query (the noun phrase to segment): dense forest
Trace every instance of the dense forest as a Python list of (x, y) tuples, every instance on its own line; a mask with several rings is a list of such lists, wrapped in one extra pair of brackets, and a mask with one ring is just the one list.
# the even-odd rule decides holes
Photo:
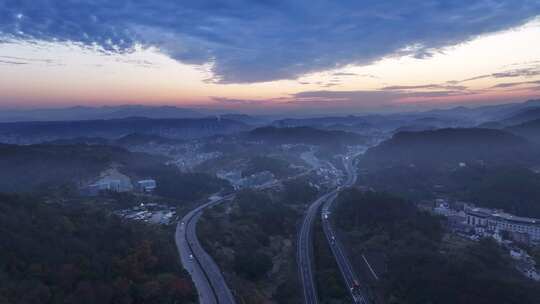
[(9, 192), (33, 191), (37, 189), (71, 183), (75, 187), (83, 183), (88, 182), (95, 178), (113, 162), (126, 166), (130, 165), (147, 164), (151, 166), (159, 163), (158, 159), (140, 154), (131, 153), (121, 148), (106, 146), (70, 145), (63, 146), (51, 145), (32, 145), (28, 146), (8, 145), (0, 145), (0, 187), (0, 191)]
[(226, 275), (226, 279), (230, 287), (237, 291), (239, 300), (243, 303), (266, 303), (271, 300), (279, 304), (298, 303), (302, 301), (295, 263), (295, 248), (292, 243), (296, 237), (296, 224), (301, 215), (304, 205), (314, 199), (318, 192), (303, 181), (293, 181), (285, 184), (284, 189), (280, 191), (263, 192), (250, 190), (244, 190), (238, 193), (235, 199), (228, 205), (214, 208), (205, 212), (198, 227), (198, 235), (206, 250), (214, 257), (220, 268)]
[(339, 196), (334, 219), (340, 230), (344, 233), (346, 242), (357, 268), (362, 262), (357, 260), (361, 254), (369, 252), (385, 257), (386, 270), (381, 280), (372, 284), (372, 288), (381, 294), (385, 303), (435, 303), (439, 304), (468, 303), (536, 303), (540, 296), (540, 285), (526, 279), (513, 268), (508, 256), (498, 245), (489, 240), (474, 242), (463, 240), (449, 240), (443, 231), (440, 219), (416, 210), (413, 204), (387, 194), (354, 190), (349, 190)]
[(455, 129), (440, 129), (431, 131), (409, 132), (401, 132), (396, 134), (390, 139), (368, 150), (362, 161), (362, 165), (367, 168), (385, 168), (395, 166), (411, 166), (438, 169), (456, 166), (460, 163), (475, 163), (489, 164), (512, 163), (529, 164), (539, 160), (538, 151), (531, 143), (520, 137), (500, 130), (473, 128), (457, 128)]
[(433, 131), (398, 133), (391, 139), (376, 147), (369, 150), (359, 163), (360, 175), (359, 182), (378, 191), (388, 191), (414, 200), (429, 199), (443, 196), (461, 200), (487, 207), (502, 209), (523, 216), (540, 217), (540, 175), (531, 170), (540, 165), (540, 151), (535, 145), (516, 136), (499, 130), (477, 129), (446, 129)]
[(278, 178), (283, 178), (296, 172), (292, 169), (291, 170), (289, 163), (284, 160), (270, 157), (266, 156), (255, 156), (248, 161), (247, 168), (242, 171), (242, 176), (247, 176), (264, 171), (268, 171)]
[(1, 194), (0, 199), (0, 293), (0, 303), (35, 304), (44, 303), (85, 303), (89, 304), (124, 303), (196, 303), (196, 293), (188, 276), (180, 269), (176, 249), (171, 241), (172, 233), (159, 228), (131, 222), (124, 222), (104, 211), (81, 205), (60, 206), (52, 203), (43, 203), (37, 198)]
[(540, 175), (527, 168), (517, 165), (484, 166), (472, 164), (465, 167), (457, 167), (453, 170), (441, 170), (437, 171), (418, 167), (396, 167), (363, 173), (360, 178), (360, 182), (380, 191), (388, 191), (414, 200), (431, 199), (442, 196), (472, 203), (485, 207), (505, 210), (507, 212), (522, 216), (540, 218)]

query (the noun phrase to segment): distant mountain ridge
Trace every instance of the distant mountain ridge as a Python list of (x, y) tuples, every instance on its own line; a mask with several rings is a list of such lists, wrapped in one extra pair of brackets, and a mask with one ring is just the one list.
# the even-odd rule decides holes
[(533, 100), (529, 100), (524, 102), (508, 103), (503, 104), (474, 107), (466, 107), (462, 106), (448, 109), (435, 109), (423, 113), (428, 114), (449, 116), (460, 117), (475, 121), (477, 125), (483, 123), (502, 120), (516, 114), (525, 109), (536, 107), (540, 107), (540, 99)]
[(538, 144), (540, 144), (540, 118), (535, 120), (529, 121), (524, 123), (506, 128), (505, 130), (528, 139), (529, 140)]
[(126, 119), (98, 120), (66, 121), (0, 123), (0, 142), (20, 144), (27, 144), (82, 137), (98, 137), (108, 139), (114, 139), (134, 133), (142, 134), (157, 135), (167, 138), (178, 139), (190, 139), (222, 134), (229, 134), (251, 129), (244, 123), (225, 119), (211, 118), (189, 119), (158, 119), (136, 118), (128, 118)]
[(531, 121), (540, 119), (540, 106), (536, 107), (526, 108), (517, 112), (517, 113), (501, 121), (503, 124), (508, 126), (515, 125), (528, 122)]
[(154, 106), (132, 105), (126, 105), (124, 106), (114, 106), (92, 107), (79, 106), (64, 108), (38, 109), (20, 110), (4, 110), (0, 111), (0, 122), (40, 121), (94, 120), (107, 119), (118, 119), (130, 117), (165, 118), (202, 118), (210, 115), (188, 108), (183, 108), (172, 106)]

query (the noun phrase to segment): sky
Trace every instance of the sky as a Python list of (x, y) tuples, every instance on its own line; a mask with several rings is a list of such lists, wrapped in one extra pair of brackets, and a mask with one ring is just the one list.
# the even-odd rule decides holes
[(306, 113), (341, 113), (413, 110), (465, 105), (476, 105), (523, 101), (540, 97), (540, 1), (536, 0), (402, 0), (396, 1), (358, 0), (236, 0), (222, 1), (200, 0), (0, 0), (0, 108), (34, 108), (136, 104), (225, 109), (253, 113), (301, 112)]

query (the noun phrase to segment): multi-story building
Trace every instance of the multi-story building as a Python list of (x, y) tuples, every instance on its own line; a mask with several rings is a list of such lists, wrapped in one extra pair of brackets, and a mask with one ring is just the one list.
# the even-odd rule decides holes
[(483, 208), (479, 208), (467, 206), (465, 208), (466, 218), (466, 223), (478, 229), (484, 229), (487, 231), (504, 231), (508, 233), (516, 240), (522, 242), (540, 244), (540, 219), (521, 217), (513, 215), (497, 210)]

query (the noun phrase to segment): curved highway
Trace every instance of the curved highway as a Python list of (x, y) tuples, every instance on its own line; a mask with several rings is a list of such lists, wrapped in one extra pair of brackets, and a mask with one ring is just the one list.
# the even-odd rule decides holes
[(303, 289), (304, 303), (309, 304), (318, 304), (318, 298), (316, 285), (313, 273), (312, 250), (313, 250), (312, 237), (313, 224), (320, 208), (324, 232), (338, 266), (354, 302), (360, 304), (369, 304), (368, 298), (360, 288), (357, 274), (355, 273), (350, 261), (347, 256), (343, 247), (336, 235), (330, 221), (328, 220), (331, 213), (332, 204), (335, 200), (343, 187), (349, 187), (355, 184), (357, 178), (353, 163), (355, 157), (346, 156), (343, 161), (347, 177), (344, 185), (322, 196), (311, 204), (303, 220), (298, 238), (297, 251), (297, 259), (301, 282)]
[(233, 296), (224, 279), (223, 275), (214, 261), (204, 249), (197, 238), (196, 229), (196, 225), (204, 209), (210, 207), (220, 204), (229, 199), (233, 198), (234, 194), (232, 194), (216, 200), (211, 200), (188, 213), (177, 225), (175, 239), (178, 250), (180, 254), (182, 264), (186, 270), (190, 274), (195, 285), (199, 296), (199, 303), (204, 304), (231, 304), (236, 303)]
[[(212, 207), (234, 198), (235, 193), (233, 193), (218, 199), (213, 199), (189, 212), (178, 222), (175, 235), (175, 240), (178, 251), (180, 254), (182, 265), (191, 276), (197, 290), (199, 297), (199, 303), (204, 304), (230, 304), (235, 303), (234, 296), (228, 287), (222, 274), (219, 268), (215, 262), (203, 248), (197, 237), (196, 228), (197, 223), (202, 214), (204, 209)], [(308, 174), (312, 171), (310, 170), (282, 180), (274, 181), (253, 188), (259, 190), (263, 190), (276, 187), (283, 181), (294, 179)]]
[(318, 303), (318, 299), (315, 280), (314, 280), (312, 260), (311, 258), (313, 249), (312, 242), (313, 223), (318, 213), (320, 206), (330, 197), (336, 193), (336, 190), (324, 195), (311, 204), (303, 220), (301, 228), (298, 236), (297, 249), (297, 260), (301, 283), (303, 288), (304, 298), (305, 303), (314, 304)]

